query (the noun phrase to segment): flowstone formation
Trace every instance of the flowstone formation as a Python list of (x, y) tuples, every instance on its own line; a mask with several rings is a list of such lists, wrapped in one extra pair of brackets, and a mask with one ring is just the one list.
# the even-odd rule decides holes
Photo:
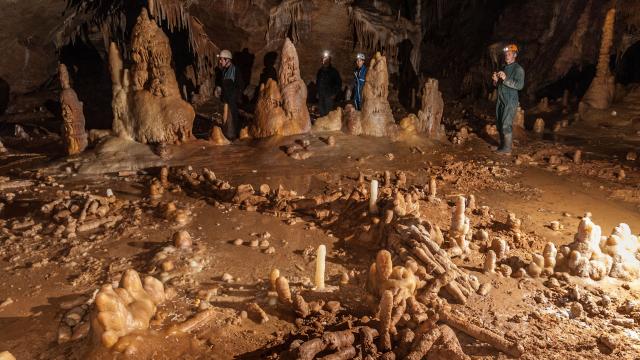
[(91, 326), (94, 336), (104, 347), (113, 349), (119, 352), (130, 351), (131, 341), (127, 336), (135, 331), (148, 329), (150, 321), (155, 314), (157, 305), (163, 302), (166, 296), (163, 284), (155, 278), (149, 276), (144, 279), (144, 285), (136, 271), (128, 269), (122, 276), (119, 287), (115, 288), (110, 284), (104, 285), (96, 295), (95, 308), (91, 321)]
[(550, 275), (556, 272), (568, 272), (572, 275), (587, 278), (598, 281), (610, 277), (626, 281), (632, 281), (640, 277), (640, 242), (637, 236), (633, 235), (628, 224), (622, 223), (615, 227), (610, 236), (603, 236), (601, 227), (593, 223), (589, 215), (583, 217), (579, 224), (578, 229), (573, 242), (556, 250), (555, 245), (551, 243), (547, 244), (542, 254), (533, 254), (531, 262), (528, 266), (526, 271), (529, 276), (536, 277), (543, 275)]
[(172, 54), (168, 37), (148, 15), (147, 10), (143, 8), (133, 29), (131, 49), (132, 66), (130, 70), (124, 69), (122, 58), (115, 44), (111, 43), (109, 58), (113, 90), (112, 106), (114, 115), (113, 130), (117, 136), (145, 143), (177, 143), (192, 139), (192, 129), (195, 112), (192, 106), (181, 98), (174, 71), (171, 66)]
[(597, 67), (595, 76), (580, 104), (582, 111), (585, 105), (596, 109), (605, 109), (609, 108), (614, 98), (615, 86), (615, 78), (610, 69), (610, 54), (614, 39), (615, 21), (616, 10), (613, 8), (608, 11), (603, 25), (601, 45)]
[(278, 85), (271, 79), (261, 86), (255, 113), (254, 121), (249, 130), (250, 135), (257, 138), (277, 135), (286, 136), (310, 132), (311, 126), (310, 117), (306, 103), (307, 99), (307, 87), (301, 77), (298, 56), (294, 44), (286, 38), (281, 53), (281, 61), (278, 76)]
[(63, 136), (67, 154), (72, 155), (80, 153), (86, 148), (88, 143), (87, 136), (85, 129), (85, 119), (83, 111), (83, 103), (79, 100), (75, 91), (71, 88), (68, 71), (64, 64), (59, 64), (59, 79), (62, 89), (60, 96), (60, 101), (62, 109), (62, 116), (63, 120), (62, 129)]
[(378, 52), (371, 60), (369, 69), (366, 76), (366, 81), (363, 91), (363, 108), (361, 117), (362, 135), (366, 135), (382, 137), (393, 133), (396, 128), (391, 108), (388, 99), (388, 94), (389, 78), (386, 58)]

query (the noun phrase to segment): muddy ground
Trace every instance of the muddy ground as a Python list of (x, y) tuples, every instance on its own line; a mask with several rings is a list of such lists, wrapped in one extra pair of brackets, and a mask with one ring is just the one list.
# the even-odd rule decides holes
[[(157, 272), (153, 258), (170, 240), (179, 227), (190, 232), (198, 252), (198, 270), (172, 283), (178, 295), (160, 307), (161, 320), (151, 326), (157, 328), (183, 321), (201, 309), (214, 308), (216, 318), (188, 339), (176, 337), (151, 340), (147, 358), (271, 359), (287, 349), (293, 339), (307, 336), (292, 313), (273, 303), (268, 277), (274, 267), (308, 298), (341, 301), (340, 316), (320, 327), (339, 328), (347, 322), (375, 316), (375, 306), (367, 302), (366, 273), (380, 245), (361, 240), (362, 227), (346, 228), (315, 215), (285, 214), (265, 208), (248, 208), (195, 191), (172, 173), (171, 184), (157, 200), (149, 197), (151, 180), (159, 176), (160, 165), (200, 174), (205, 167), (232, 185), (251, 184), (255, 190), (267, 183), (271, 189), (282, 188), (309, 197), (342, 189), (348, 193), (358, 182), (402, 170), (410, 185), (423, 186), (435, 175), (440, 201), (420, 203), (421, 216), (445, 230), (451, 225), (451, 208), (456, 195), (475, 195), (478, 205), (489, 209), (469, 214), (474, 231), (486, 229), (490, 238), (505, 238), (511, 245), (510, 255), (527, 262), (550, 241), (558, 245), (571, 243), (582, 215), (591, 211), (593, 221), (601, 226), (605, 235), (620, 222), (628, 223), (636, 235), (640, 229), (640, 196), (638, 160), (627, 160), (627, 153), (640, 145), (639, 135), (602, 121), (588, 125), (577, 123), (538, 138), (522, 130), (513, 157), (496, 156), (490, 148), (494, 140), (478, 127), (462, 145), (413, 137), (396, 142), (383, 138), (353, 137), (338, 133), (309, 135), (261, 141), (243, 141), (218, 148), (201, 140), (179, 147), (170, 147), (170, 159), (165, 162), (148, 149), (134, 145), (132, 151), (106, 154), (96, 151), (71, 159), (56, 158), (44, 140), (29, 152), (17, 151), (20, 138), (3, 142), (11, 151), (0, 158), (0, 171), (5, 184), (27, 179), (28, 186), (2, 188), (2, 231), (0, 245), (0, 350), (8, 350), (18, 359), (83, 359), (95, 344), (90, 336), (58, 344), (59, 328), (66, 311), (60, 305), (81, 296), (91, 297), (102, 284), (117, 281), (123, 271), (131, 267), (142, 274)], [(471, 295), (465, 305), (452, 305), (479, 323), (524, 344), (526, 359), (640, 359), (640, 283), (606, 279), (598, 282), (571, 277), (558, 286), (546, 278), (514, 278), (482, 273), (485, 244), (474, 239), (470, 258), (457, 264), (493, 287), (487, 296)], [(55, 234), (55, 221), (41, 211), (43, 205), (71, 191), (106, 195), (109, 188), (125, 205), (117, 211), (122, 217), (106, 228), (84, 231), (71, 238)], [(316, 247), (321, 244), (327, 245), (327, 283), (337, 288), (331, 292), (319, 293), (312, 290)], [(462, 333), (457, 333), (464, 351), (474, 359), (505, 358), (504, 354)], [(296, 161), (285, 154), (282, 147), (302, 139), (310, 140), (311, 158)], [(594, 308), (577, 317), (572, 312), (576, 287), (596, 303)], [(188, 217), (181, 227), (162, 213), (168, 202), (174, 202)], [(263, 324), (250, 313), (247, 319), (242, 312), (251, 301), (261, 304), (271, 320)], [(514, 239), (505, 226), (509, 211), (522, 219), (523, 236)], [(328, 146), (324, 141), (329, 134), (336, 138), (336, 146)], [(572, 160), (576, 149), (583, 151), (579, 165)], [(252, 246), (252, 240), (268, 240), (268, 246)], [(561, 229), (552, 231), (550, 222), (559, 221)], [(350, 274), (348, 284), (341, 284), (342, 273)]]

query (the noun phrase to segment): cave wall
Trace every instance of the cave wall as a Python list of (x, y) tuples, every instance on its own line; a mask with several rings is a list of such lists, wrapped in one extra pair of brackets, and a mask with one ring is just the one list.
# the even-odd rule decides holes
[(62, 14), (66, 4), (65, 0), (7, 0), (2, 2), (2, 14), (0, 18), (0, 49), (3, 53), (0, 57), (0, 76), (9, 86), (12, 93), (23, 93), (31, 91), (40, 86), (57, 73), (57, 64), (56, 49), (54, 43), (55, 37), (64, 20)]
[[(221, 48), (226, 48), (235, 53), (240, 52), (245, 48), (255, 56), (251, 73), (251, 83), (256, 84), (263, 66), (263, 57), (269, 52), (274, 51), (279, 52), (285, 39), (278, 39), (268, 42), (265, 36), (267, 32), (270, 10), (277, 5), (278, 1), (265, 1), (236, 0), (229, 1), (197, 2), (188, 8), (189, 12), (197, 15), (204, 24), (211, 39)], [(333, 64), (342, 75), (343, 81), (350, 80), (355, 54), (359, 49), (354, 50), (346, 6), (335, 1), (315, 0), (304, 0), (304, 7), (307, 24), (300, 31), (300, 41), (295, 44), (300, 60), (301, 74), (305, 82), (314, 81), (320, 62), (323, 51), (330, 50), (333, 56)]]
[[(527, 72), (527, 85), (523, 96), (533, 101), (537, 92), (573, 71), (594, 65), (597, 59), (602, 20), (610, 2), (597, 0), (499, 0), (492, 1), (452, 0), (422, 2), (421, 18), (424, 30), (420, 68), (424, 75), (438, 77), (445, 88), (449, 82), (451, 90), (479, 96), (489, 91), (488, 76), (497, 66), (495, 59), (502, 43), (513, 41), (522, 47), (519, 60)], [(55, 45), (63, 45), (65, 23), (89, 21), (72, 10), (65, 12), (66, 0), (7, 0), (0, 22), (0, 47), (4, 55), (0, 60), (0, 82), (14, 93), (25, 93), (37, 89), (54, 76), (59, 52)], [(256, 84), (261, 71), (263, 56), (271, 51), (279, 51), (283, 38), (267, 42), (265, 37), (269, 24), (269, 14), (283, 0), (234, 0), (200, 1), (166, 0), (179, 2), (193, 15), (198, 17), (210, 39), (220, 48), (227, 48), (237, 53), (246, 48), (250, 56), (250, 83)], [(300, 28), (299, 41), (296, 45), (300, 58), (302, 77), (307, 82), (314, 80), (323, 50), (331, 50), (334, 62), (346, 83), (350, 83), (354, 54), (362, 49), (354, 49), (353, 29), (349, 26), (348, 7), (353, 1), (304, 0), (305, 24)], [(614, 50), (619, 61), (627, 48), (640, 40), (640, 2), (636, 0), (618, 0), (619, 13)], [(400, 1), (355, 2), (370, 6), (411, 17), (416, 1)], [(586, 9), (588, 23), (579, 43), (575, 42), (575, 32)]]

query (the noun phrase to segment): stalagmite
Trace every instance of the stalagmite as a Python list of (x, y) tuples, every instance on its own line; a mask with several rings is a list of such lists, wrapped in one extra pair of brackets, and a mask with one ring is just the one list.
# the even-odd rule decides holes
[(193, 107), (182, 99), (174, 72), (171, 66), (172, 54), (168, 37), (148, 15), (147, 9), (143, 8), (133, 29), (131, 44), (131, 56), (133, 64), (130, 70), (124, 69), (122, 60), (115, 44), (111, 45), (109, 57), (113, 91), (113, 99), (112, 103), (114, 116), (113, 130), (118, 136), (145, 143), (174, 143), (183, 142), (192, 138), (191, 132), (195, 115)]
[(176, 232), (173, 237), (174, 245), (176, 248), (183, 249), (188, 249), (192, 247), (192, 239), (190, 234), (185, 230), (181, 230), (177, 232)]
[(518, 106), (516, 111), (516, 115), (513, 121), (513, 126), (520, 129), (524, 129), (525, 127), (525, 113), (523, 109), (519, 106)]
[(438, 89), (438, 79), (428, 78), (424, 85), (422, 92), (422, 101), (421, 108), (416, 116), (412, 114), (408, 117), (402, 120), (400, 125), (403, 130), (423, 134), (430, 138), (439, 138), (441, 135), (441, 122), (443, 114), (444, 104), (441, 93)]
[(573, 155), (573, 162), (578, 165), (582, 163), (582, 154), (581, 150), (576, 150)]
[(374, 179), (372, 179), (370, 185), (370, 190), (369, 209), (369, 213), (372, 214), (377, 214), (379, 211), (377, 206), (378, 190), (378, 181)]
[(393, 294), (391, 290), (385, 290), (382, 295), (379, 307), (379, 313), (380, 325), (378, 331), (380, 335), (380, 349), (383, 351), (389, 351), (392, 347), (390, 330), (392, 313), (393, 303)]
[(274, 268), (270, 273), (269, 278), (272, 290), (276, 290), (276, 282), (277, 280), (280, 276), (280, 271), (276, 268)]
[(316, 119), (313, 125), (313, 132), (334, 131), (339, 131), (342, 129), (343, 121), (343, 112), (341, 107), (339, 107), (334, 110), (329, 112), (326, 116), (322, 117)]
[[(213, 125), (211, 131), (211, 133), (209, 137), (209, 140), (212, 144), (217, 145), (227, 145), (231, 143), (224, 135), (221, 128), (219, 126)], [(225, 105), (225, 109), (227, 107), (226, 103)]]
[[(164, 299), (164, 288), (161, 282), (145, 279), (144, 287), (137, 272), (128, 269), (123, 275), (119, 287), (115, 289), (110, 285), (104, 285), (97, 294), (95, 302), (96, 310), (92, 316), (91, 323), (91, 328), (94, 335), (105, 347), (114, 349), (121, 352), (125, 350), (118, 345), (119, 340), (123, 337), (136, 330), (146, 330), (149, 326), (149, 322), (156, 311), (156, 306)], [(128, 345), (125, 340), (123, 346)]]
[(470, 232), (470, 219), (465, 215), (466, 207), (466, 200), (463, 196), (458, 196), (455, 206), (452, 211), (452, 215), (451, 226), (449, 232), (449, 237), (452, 243), (451, 244), (456, 252), (451, 253), (451, 255), (461, 255), (466, 256), (469, 250), (467, 237)]
[(318, 290), (325, 290), (325, 269), (326, 245), (319, 245), (317, 251), (316, 257), (315, 278), (315, 288)]
[(549, 241), (545, 246), (543, 251), (544, 263), (544, 268), (545, 272), (552, 274), (554, 271), (556, 264), (557, 250), (554, 244)]
[(301, 295), (297, 294), (294, 296), (293, 303), (293, 308), (296, 315), (302, 318), (306, 318), (310, 313), (310, 309), (309, 305)]
[(286, 39), (282, 49), (280, 67), (278, 73), (278, 83), (271, 79), (261, 85), (253, 122), (249, 127), (249, 134), (254, 138), (261, 138), (276, 135), (286, 136), (309, 132), (311, 128), (311, 122), (307, 106), (307, 87), (301, 77), (297, 51), (290, 40)]
[(429, 198), (434, 200), (437, 194), (437, 189), (436, 178), (434, 177), (430, 177), (429, 184)]
[(510, 230), (511, 231), (515, 233), (519, 233), (520, 231), (522, 220), (516, 217), (515, 213), (509, 213), (508, 216), (506, 223)]
[(0, 351), (0, 360), (16, 360), (16, 359), (10, 352), (6, 351), (2, 351), (1, 353)]
[(366, 80), (363, 91), (363, 99), (361, 124), (363, 135), (377, 136), (379, 137), (391, 134), (395, 129), (395, 123), (390, 105), (388, 99), (388, 95), (389, 77), (386, 58), (378, 52), (371, 60), (366, 76)]
[(296, 49), (292, 42), (288, 39), (286, 39), (282, 48), (280, 66), (278, 72), (278, 81), (282, 97), (284, 111), (289, 121), (285, 125), (282, 135), (291, 135), (310, 132), (311, 126), (310, 117), (307, 106), (307, 88), (305, 82), (301, 77), (298, 56)]
[(591, 83), (580, 104), (580, 110), (581, 114), (585, 110), (585, 106), (591, 107), (597, 109), (605, 109), (609, 108), (614, 98), (615, 86), (615, 78), (610, 69), (610, 54), (614, 39), (615, 22), (616, 10), (614, 6), (607, 12), (603, 26), (599, 56), (597, 65), (596, 74)]
[(483, 269), (484, 272), (488, 274), (495, 273), (496, 261), (496, 254), (493, 250), (489, 250), (486, 255), (485, 258)]
[(281, 276), (276, 279), (276, 290), (278, 295), (278, 299), (282, 304), (287, 305), (292, 305), (292, 297), (288, 281), (285, 277)]
[(542, 133), (544, 132), (545, 124), (544, 120), (541, 118), (537, 118), (534, 123), (533, 130), (536, 133)]
[(527, 268), (527, 274), (532, 277), (534, 278), (539, 277), (542, 272), (544, 268), (545, 262), (544, 257), (538, 254), (533, 254), (533, 258), (531, 262)]
[(496, 239), (498, 238), (494, 239), (491, 246), (491, 250), (495, 252), (497, 260), (500, 260), (505, 259), (509, 250), (509, 247), (506, 241), (502, 239)]
[(69, 76), (66, 66), (63, 64), (59, 64), (59, 79), (62, 90), (60, 94), (60, 102), (62, 109), (62, 116), (63, 120), (62, 133), (64, 136), (64, 140), (66, 147), (66, 151), (68, 155), (72, 155), (80, 153), (86, 148), (88, 143), (87, 136), (85, 129), (85, 119), (83, 111), (83, 103), (79, 100), (75, 91), (71, 88)]

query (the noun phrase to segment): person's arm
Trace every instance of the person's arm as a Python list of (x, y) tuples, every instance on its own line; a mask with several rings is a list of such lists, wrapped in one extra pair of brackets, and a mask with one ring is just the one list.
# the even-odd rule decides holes
[(504, 80), (503, 83), (505, 86), (519, 91), (523, 89), (524, 85), (524, 81), (525, 75), (524, 71), (522, 67), (518, 66), (514, 71), (512, 77)]

